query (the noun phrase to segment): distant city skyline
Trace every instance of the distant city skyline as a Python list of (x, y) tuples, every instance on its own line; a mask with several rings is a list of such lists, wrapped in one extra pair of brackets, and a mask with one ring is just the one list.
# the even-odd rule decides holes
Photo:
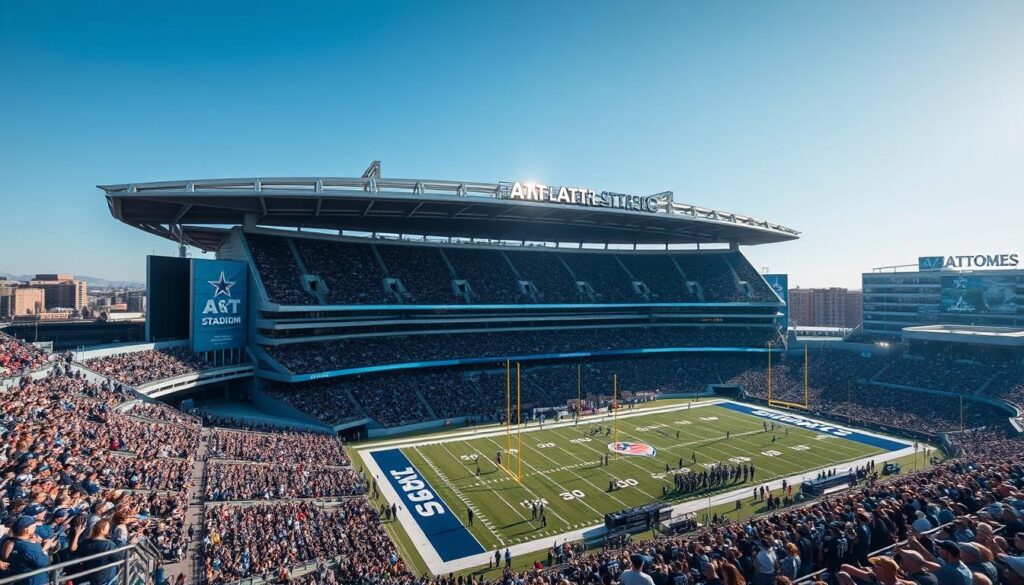
[(1018, 227), (1024, 206), (1024, 77), (1024, 4), (1018, 2), (784, 3), (651, 3), (633, 7), (611, 2), (522, 3), (364, 4), (260, 2), (245, 8), (185, 1), (173, 5), (0, 1), (0, 103), (6, 115), (0, 141), (2, 199), (0, 247), (19, 250), (0, 259), (0, 271), (27, 274), (61, 272), (143, 282), (146, 253), (175, 255), (176, 245), (113, 221), (97, 184), (240, 176), (357, 176), (372, 159), (382, 160), (384, 176), (488, 181), (536, 180), (642, 194), (674, 190), (677, 200), (763, 218), (802, 231), (796, 242), (742, 248), (755, 267), (791, 274), (790, 286), (860, 288), (860, 274), (877, 266), (915, 263), (918, 256), (1023, 252)]

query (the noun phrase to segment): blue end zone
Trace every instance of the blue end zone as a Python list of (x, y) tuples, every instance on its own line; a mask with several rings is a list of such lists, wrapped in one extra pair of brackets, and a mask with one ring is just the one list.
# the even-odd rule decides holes
[(827, 423), (814, 421), (798, 415), (773, 412), (756, 406), (728, 402), (717, 405), (724, 408), (745, 414), (768, 419), (832, 435), (889, 451), (895, 451), (905, 448), (909, 444), (867, 434), (851, 429)]
[(448, 561), (484, 552), (483, 548), (451, 510), (428, 484), (422, 475), (398, 448), (372, 452), (371, 455), (389, 482), (401, 498), (403, 503), (438, 554), (442, 561)]

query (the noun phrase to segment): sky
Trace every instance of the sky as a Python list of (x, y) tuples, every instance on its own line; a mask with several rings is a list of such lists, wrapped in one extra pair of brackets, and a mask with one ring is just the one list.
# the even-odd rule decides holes
[(223, 177), (280, 176), (358, 176), (374, 158), (382, 161), (384, 176), (478, 181), (529, 180), (640, 194), (673, 190), (676, 200), (761, 217), (802, 231), (798, 241), (743, 248), (755, 267), (790, 273), (792, 285), (860, 287), (860, 273), (873, 267), (913, 263), (919, 255), (1020, 252), (1024, 191), (1024, 2), (871, 1), (547, 2), (64, 2), (0, 0), (0, 272), (65, 272), (143, 281), (146, 254), (175, 254), (174, 244), (112, 220), (98, 184)]

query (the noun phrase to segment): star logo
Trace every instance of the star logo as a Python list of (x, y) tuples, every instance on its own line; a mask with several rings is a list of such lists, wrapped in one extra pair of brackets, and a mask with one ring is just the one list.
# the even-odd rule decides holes
[(215, 288), (214, 298), (222, 294), (231, 297), (231, 288), (235, 286), (236, 282), (229, 281), (226, 279), (224, 271), (221, 271), (218, 281), (207, 281)]

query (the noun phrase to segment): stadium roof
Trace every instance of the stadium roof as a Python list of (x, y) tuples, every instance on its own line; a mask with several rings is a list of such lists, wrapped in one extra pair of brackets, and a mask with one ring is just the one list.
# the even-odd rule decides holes
[(1012, 327), (986, 326), (974, 326), (951, 324), (906, 327), (902, 329), (904, 340), (936, 341), (1018, 347), (1024, 347), (1024, 329)]
[[(748, 216), (675, 202), (671, 192), (641, 197), (589, 190), (590, 200), (582, 199), (587, 190), (573, 189), (575, 201), (554, 201), (560, 187), (549, 187), (546, 201), (513, 198), (513, 183), (478, 183), (365, 176), (358, 178), (330, 178), (326, 177), (217, 179), (102, 185), (112, 215), (120, 221), (158, 235), (209, 250), (215, 250), (226, 233), (221, 227), (235, 225), (256, 225), (503, 240), (629, 244), (718, 243), (753, 245), (797, 239), (799, 231)], [(600, 206), (593, 202), (606, 196), (613, 206)]]

